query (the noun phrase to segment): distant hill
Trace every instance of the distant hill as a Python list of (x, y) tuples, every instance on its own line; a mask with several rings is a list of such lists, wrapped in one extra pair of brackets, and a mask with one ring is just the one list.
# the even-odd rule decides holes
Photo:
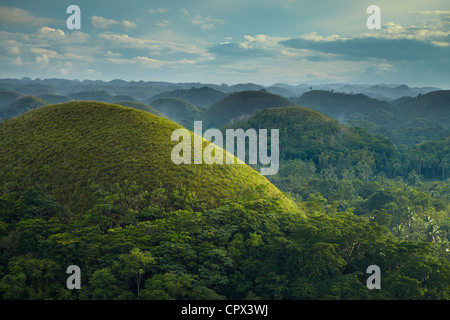
[(305, 107), (292, 106), (286, 107), (271, 108), (257, 111), (249, 118), (225, 127), (228, 128), (279, 129), (280, 139), (280, 158), (285, 162), (291, 160), (300, 159), (305, 161), (312, 160), (318, 170), (327, 170), (333, 168), (335, 174), (350, 174), (345, 169), (350, 169), (361, 172), (352, 172), (363, 176), (364, 170), (375, 171), (382, 171), (386, 169), (388, 160), (394, 154), (394, 146), (385, 139), (376, 137), (364, 130), (357, 128), (348, 127), (321, 113)]
[(113, 95), (110, 93), (104, 90), (99, 90), (101, 91), (86, 91), (75, 93), (70, 94), (69, 96), (72, 100), (87, 101), (92, 101), (109, 102), (113, 99)]
[(3, 91), (5, 92), (0, 92), (0, 107), (6, 107), (10, 105), (12, 103), (21, 98), (25, 97), (25, 95), (18, 92), (8, 91)]
[(439, 88), (429, 87), (410, 87), (404, 84), (396, 86), (390, 85), (379, 85), (371, 86), (365, 89), (358, 91), (372, 97), (382, 98), (392, 100), (398, 99), (402, 97), (415, 97), (419, 94), (425, 94), (432, 91), (439, 90)]
[(328, 115), (342, 122), (345, 122), (351, 120), (363, 120), (370, 119), (371, 122), (378, 124), (385, 124), (393, 121), (393, 116), (391, 113), (391, 107), (388, 102), (368, 97), (362, 94), (351, 94), (320, 90), (314, 90), (312, 91), (306, 92), (298, 98), (294, 98), (292, 99), (297, 105), (311, 108)]
[(420, 95), (412, 99), (403, 99), (396, 102), (396, 109), (397, 115), (408, 119), (417, 118), (424, 118), (436, 122), (445, 126), (450, 126), (450, 90), (443, 90), (439, 91), (435, 91), (422, 95)]
[(4, 118), (8, 118), (15, 117), (23, 113), (39, 107), (44, 106), (48, 104), (48, 102), (39, 97), (33, 96), (26, 96), (19, 99), (10, 104), (9, 106), (0, 110), (0, 119)]
[(113, 103), (116, 104), (127, 107), (148, 112), (152, 114), (156, 115), (160, 117), (167, 118), (167, 116), (155, 109), (145, 104), (133, 101), (117, 101)]
[[(450, 91), (436, 91), (414, 97), (404, 97), (391, 101), (380, 100), (361, 94), (351, 94), (320, 90), (312, 90), (297, 98), (291, 99), (298, 104), (322, 112), (343, 123), (351, 126), (363, 128), (374, 134), (381, 135), (388, 138), (396, 145), (412, 146), (419, 143), (436, 139), (447, 136), (450, 131)], [(408, 90), (403, 85), (402, 90)]]
[[(127, 213), (149, 205), (163, 206), (170, 208), (212, 208), (224, 203), (228, 199), (258, 199), (261, 195), (261, 190), (265, 189), (268, 194), (278, 198), (283, 207), (297, 207), (294, 203), (286, 197), (263, 176), (246, 165), (175, 165), (171, 159), (172, 148), (179, 142), (171, 141), (171, 135), (174, 130), (182, 127), (171, 121), (146, 112), (116, 105), (94, 102), (74, 101), (62, 104), (51, 105), (36, 109), (0, 124), (0, 167), (3, 168), (0, 174), (0, 184), (9, 183), (10, 187), (20, 191), (32, 186), (38, 186), (55, 197), (60, 202), (80, 212), (85, 208), (91, 208), (95, 203), (95, 194), (108, 192), (122, 195)], [(204, 147), (210, 143), (205, 140)]]
[(128, 101), (137, 102), (136, 100), (133, 96), (127, 95), (117, 95), (113, 97), (112, 96), (111, 101)]
[(244, 117), (248, 117), (256, 111), (268, 108), (291, 106), (295, 105), (295, 103), (286, 98), (268, 92), (264, 90), (258, 91), (245, 91), (233, 93), (225, 97), (214, 104), (202, 114), (202, 118), (206, 123), (206, 125), (220, 127), (231, 121), (235, 121)]
[(175, 122), (182, 124), (185, 122), (191, 122), (195, 120), (199, 117), (200, 111), (198, 108), (187, 101), (181, 99), (175, 98), (160, 98), (153, 101), (151, 106), (160, 112), (165, 115), (170, 119)]
[(51, 94), (45, 94), (37, 96), (39, 97), (46, 101), (50, 104), (54, 104), (68, 102), (72, 100), (72, 99), (66, 96)]
[(153, 101), (157, 100), (161, 98), (176, 98), (184, 100), (198, 107), (198, 108), (205, 109), (209, 107), (214, 103), (222, 98), (226, 96), (226, 94), (220, 91), (204, 86), (199, 88), (183, 89), (173, 90), (175, 91), (164, 92), (156, 95), (147, 100), (146, 100), (149, 105), (153, 105)]

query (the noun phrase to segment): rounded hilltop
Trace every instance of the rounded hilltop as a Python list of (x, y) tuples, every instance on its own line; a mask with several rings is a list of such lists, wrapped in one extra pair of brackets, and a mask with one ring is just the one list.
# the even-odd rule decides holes
[(236, 121), (249, 116), (258, 110), (269, 108), (292, 106), (296, 104), (284, 97), (261, 90), (259, 91), (242, 91), (233, 93), (228, 95), (215, 103), (202, 114), (202, 118), (206, 123), (207, 125), (220, 127), (232, 121)]
[(185, 100), (177, 98), (160, 98), (152, 101), (151, 106), (166, 116), (173, 121), (181, 124), (185, 121), (194, 121), (201, 111), (197, 107)]
[[(0, 183), (21, 191), (33, 186), (38, 186), (55, 196), (57, 200), (77, 210), (81, 210), (92, 207), (93, 194), (103, 192), (133, 195), (128, 198), (130, 208), (134, 209), (130, 199), (134, 197), (145, 197), (147, 205), (163, 205), (169, 208), (176, 208), (180, 201), (194, 209), (214, 208), (230, 200), (256, 199), (264, 194), (278, 198), (282, 208), (296, 208), (295, 204), (258, 172), (246, 165), (175, 165), (171, 160), (171, 151), (178, 142), (170, 140), (173, 130), (183, 127), (167, 119), (142, 111), (117, 105), (90, 101), (73, 101), (65, 103), (40, 107), (0, 124), (0, 164), (2, 168), (0, 175)], [(167, 194), (161, 204), (161, 192)]]
[(257, 111), (249, 118), (226, 126), (226, 128), (259, 129), (280, 129), (280, 161), (283, 162), (296, 159), (307, 160), (313, 160), (318, 170), (329, 168), (331, 164), (336, 167), (348, 168), (360, 162), (360, 165), (369, 159), (373, 170), (386, 170), (387, 165), (395, 150), (394, 146), (385, 138), (375, 136), (363, 129), (350, 127), (344, 125), (322, 113), (308, 108), (296, 106), (269, 108)]

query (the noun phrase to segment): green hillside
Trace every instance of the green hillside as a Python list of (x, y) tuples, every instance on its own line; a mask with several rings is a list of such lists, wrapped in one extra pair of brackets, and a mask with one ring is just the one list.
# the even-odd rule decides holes
[(362, 129), (348, 127), (323, 114), (308, 108), (292, 106), (266, 109), (255, 112), (249, 119), (233, 124), (233, 128), (280, 129), (280, 159), (287, 160), (299, 159), (304, 160), (312, 160), (319, 171), (332, 170), (334, 174), (340, 175), (345, 174), (345, 170), (358, 168), (359, 174), (363, 176), (365, 172), (378, 172), (386, 170), (388, 160), (394, 152), (394, 147), (385, 139), (376, 137)]
[(272, 94), (264, 90), (260, 91), (245, 91), (233, 93), (227, 96), (215, 103), (203, 113), (202, 118), (206, 123), (207, 125), (212, 126), (220, 127), (228, 123), (228, 122), (238, 120), (249, 116), (258, 110), (269, 108), (291, 106), (296, 105), (291, 101), (278, 95)]
[(167, 118), (167, 116), (155, 109), (145, 104), (133, 101), (117, 101), (113, 103), (116, 104), (127, 107), (148, 112), (157, 116)]
[[(10, 187), (22, 190), (32, 186), (38, 186), (55, 196), (60, 201), (79, 211), (92, 205), (95, 200), (90, 196), (95, 192), (117, 192), (125, 195), (127, 209), (134, 210), (143, 203), (149, 205), (155, 202), (157, 192), (164, 190), (169, 195), (163, 204), (169, 208), (188, 205), (192, 208), (204, 208), (215, 207), (230, 198), (246, 198), (259, 197), (261, 189), (280, 199), (282, 205), (289, 207), (295, 206), (261, 175), (246, 165), (174, 165), (171, 160), (171, 150), (178, 143), (171, 141), (171, 133), (180, 126), (173, 122), (149, 113), (125, 107), (97, 102), (73, 102), (42, 107), (0, 124), (0, 144), (1, 184), (8, 183)], [(135, 204), (131, 199), (142, 199)]]
[(186, 123), (192, 125), (191, 121), (192, 122), (198, 118), (200, 111), (197, 107), (187, 101), (181, 99), (175, 98), (160, 98), (153, 101), (151, 106), (166, 116), (173, 121), (182, 124)]

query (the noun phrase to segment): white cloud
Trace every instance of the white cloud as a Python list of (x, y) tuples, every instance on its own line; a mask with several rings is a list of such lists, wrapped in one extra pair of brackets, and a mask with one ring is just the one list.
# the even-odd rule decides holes
[(417, 11), (414, 13), (429, 15), (450, 15), (450, 11)]
[(207, 54), (206, 50), (198, 47), (191, 43), (184, 43), (172, 41), (160, 41), (131, 37), (126, 34), (102, 33), (97, 36), (101, 43), (99, 44), (110, 49), (108, 50), (115, 49), (117, 51), (125, 47), (128, 49), (142, 49), (154, 55), (185, 54), (202, 56)]
[(335, 34), (334, 34), (330, 36), (326, 36), (326, 37), (320, 35), (316, 32), (310, 32), (299, 37), (306, 40), (319, 41), (333, 41), (338, 40), (343, 38), (339, 36)]
[(22, 25), (33, 26), (46, 25), (55, 21), (52, 19), (46, 18), (36, 17), (31, 13), (20, 8), (12, 8), (4, 6), (0, 6), (0, 24), (15, 25)]
[(164, 20), (160, 22), (155, 24), (155, 26), (162, 28), (167, 27), (170, 23), (170, 21), (168, 20)]
[(132, 29), (137, 28), (136, 24), (127, 20), (119, 21), (111, 19), (107, 19), (103, 17), (95, 15), (91, 17), (91, 22), (94, 27), (101, 29), (109, 29), (115, 27), (121, 27), (125, 29)]
[(127, 20), (123, 20), (122, 22), (122, 26), (126, 29), (132, 29), (137, 28), (137, 25), (134, 23)]
[(47, 64), (49, 63), (51, 58), (55, 58), (59, 55), (58, 54), (56, 51), (43, 48), (31, 48), (31, 50), (30, 51), (35, 54), (35, 60), (37, 64)]
[(163, 66), (169, 66), (176, 67), (182, 65), (191, 64), (191, 65), (196, 63), (196, 61), (194, 60), (189, 59), (173, 60), (159, 60), (143, 56), (139, 56), (134, 58), (133, 59), (138, 62), (143, 66), (150, 69), (154, 69), (159, 68)]
[(109, 51), (111, 50), (107, 50), (106, 55), (110, 57), (120, 57), (121, 55), (120, 53)]
[(148, 13), (153, 14), (160, 14), (168, 12), (168, 8), (160, 8), (156, 9), (150, 9), (148, 12)]
[(203, 17), (198, 13), (194, 14), (196, 15), (191, 15), (191, 14), (186, 8), (182, 8), (182, 15), (183, 17), (187, 17), (190, 23), (194, 25), (199, 26), (204, 30), (211, 30), (217, 28), (218, 25), (221, 25), (225, 22), (221, 19), (217, 19), (209, 17)]

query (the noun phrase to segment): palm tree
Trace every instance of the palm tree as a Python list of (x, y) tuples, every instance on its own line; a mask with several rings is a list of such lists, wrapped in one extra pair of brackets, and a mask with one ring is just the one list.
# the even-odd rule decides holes
[(445, 170), (446, 170), (448, 165), (448, 161), (446, 157), (445, 157), (441, 159), (440, 167), (442, 170), (442, 178), (444, 182), (445, 180)]

